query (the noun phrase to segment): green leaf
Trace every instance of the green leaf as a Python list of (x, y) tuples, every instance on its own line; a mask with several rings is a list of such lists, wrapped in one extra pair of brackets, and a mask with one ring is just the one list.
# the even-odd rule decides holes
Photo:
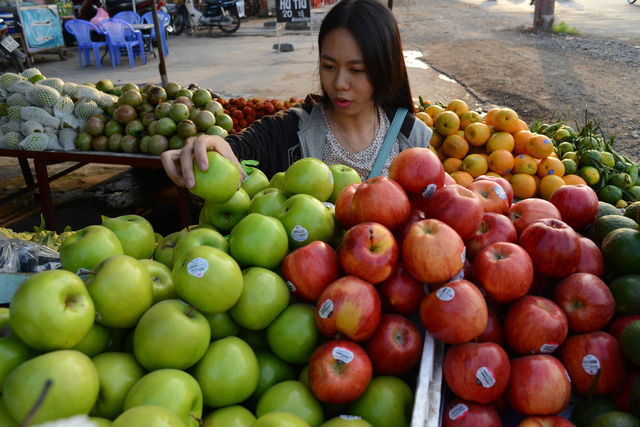
[(254, 160), (244, 160), (240, 162), (240, 163), (243, 170), (247, 175), (251, 173), (252, 171), (250, 167), (254, 167), (258, 165), (259, 163), (258, 161)]

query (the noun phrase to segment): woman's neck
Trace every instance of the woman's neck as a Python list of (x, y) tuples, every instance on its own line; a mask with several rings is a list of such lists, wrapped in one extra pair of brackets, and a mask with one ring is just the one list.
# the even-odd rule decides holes
[(336, 114), (336, 109), (332, 107), (329, 111), (329, 123), (334, 135), (340, 144), (348, 151), (352, 153), (356, 153), (364, 150), (370, 146), (375, 139), (379, 128), (379, 120), (377, 107), (374, 103), (371, 109), (366, 109), (359, 114), (351, 116)]

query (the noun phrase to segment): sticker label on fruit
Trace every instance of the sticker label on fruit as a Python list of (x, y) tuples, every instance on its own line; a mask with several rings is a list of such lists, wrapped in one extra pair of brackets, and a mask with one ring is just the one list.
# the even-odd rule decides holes
[(453, 288), (449, 287), (443, 287), (439, 289), (438, 289), (436, 293), (437, 298), (441, 300), (442, 301), (448, 301), (452, 300), (455, 296), (455, 292)]
[(488, 367), (482, 367), (477, 370), (476, 374), (476, 378), (479, 383), (485, 388), (490, 388), (495, 385), (496, 381), (494, 374)]
[(335, 360), (347, 364), (345, 363), (350, 363), (354, 358), (354, 354), (349, 350), (345, 348), (340, 347), (336, 347), (332, 349), (332, 354)]
[(309, 235), (308, 231), (303, 227), (299, 225), (297, 225), (292, 229), (291, 234), (292, 239), (297, 242), (301, 242), (306, 241)]
[(245, 174), (242, 179), (241, 182), (243, 183), (248, 180), (250, 179), (250, 174)]
[(335, 207), (335, 205), (333, 203), (329, 202), (322, 202), (323, 205), (329, 209), (331, 209)]
[(501, 198), (504, 200), (507, 200), (507, 196), (504, 190), (501, 185), (496, 185), (494, 188), (495, 193)]
[(590, 375), (596, 375), (600, 367), (600, 363), (597, 357), (593, 355), (588, 354), (584, 356), (582, 361), (582, 365), (585, 372)]
[(425, 198), (430, 198), (435, 192), (437, 188), (437, 185), (432, 183), (422, 189), (422, 197)]
[(328, 318), (332, 315), (333, 311), (333, 302), (329, 299), (327, 299), (321, 306), (319, 311), (318, 313), (320, 317), (320, 318), (324, 319)]
[(76, 274), (83, 282), (86, 281), (86, 280), (88, 276), (91, 272), (91, 270), (83, 268), (79, 268)]
[(208, 263), (206, 259), (200, 258), (196, 258), (188, 263), (187, 268), (187, 272), (191, 275), (201, 279), (208, 269)]
[(565, 373), (569, 382), (571, 383), (571, 381), (572, 383), (571, 378), (567, 370), (565, 368)]
[(296, 291), (296, 287), (295, 286), (292, 282), (287, 280), (286, 283), (287, 286), (291, 292), (295, 292)]
[(342, 414), (344, 415), (340, 415), (340, 418), (346, 420), (357, 420), (361, 419), (361, 417), (356, 415), (348, 415)]
[[(461, 258), (462, 264), (464, 264), (466, 260), (466, 246), (464, 246), (461, 254)], [(464, 271), (463, 269), (462, 271)]]
[(334, 178), (332, 173), (330, 170), (330, 181), (333, 186), (334, 184)]
[(455, 406), (451, 408), (448, 415), (451, 420), (456, 420), (460, 419), (466, 415), (468, 411), (469, 410), (467, 405), (460, 403), (455, 405)]
[(540, 351), (543, 354), (549, 354), (553, 352), (558, 348), (558, 344), (553, 342), (549, 342), (551, 343), (546, 343), (541, 346)]

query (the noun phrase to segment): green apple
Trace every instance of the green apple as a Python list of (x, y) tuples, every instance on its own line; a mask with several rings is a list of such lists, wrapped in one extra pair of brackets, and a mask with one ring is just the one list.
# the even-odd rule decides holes
[(250, 195), (241, 187), (227, 202), (217, 203), (205, 200), (202, 210), (207, 223), (211, 225), (221, 232), (225, 234), (231, 231), (240, 220), (247, 215), (249, 205), (251, 201)]
[(111, 427), (187, 427), (178, 415), (169, 410), (159, 406), (151, 405), (137, 406), (125, 411), (121, 414), (112, 422)]
[(284, 180), (285, 172), (278, 172), (272, 176), (269, 182), (269, 188), (275, 188), (279, 189), (285, 193), (286, 195), (284, 184)]
[(234, 195), (238, 188), (240, 183), (240, 172), (238, 168), (235, 164), (218, 153), (214, 151), (207, 152), (208, 164), (206, 171), (202, 171), (196, 162), (194, 162), (193, 170), (194, 170), (195, 185), (189, 189), (192, 193), (204, 199), (216, 203), (222, 203), (227, 201)]
[(231, 316), (227, 310), (226, 312), (211, 314), (204, 314), (209, 323), (211, 331), (211, 340), (213, 341), (230, 336), (236, 336), (240, 329), (240, 327)]
[(289, 245), (286, 231), (282, 223), (275, 218), (255, 213), (252, 213), (243, 218), (230, 233), (229, 240), (230, 255), (242, 266), (255, 266), (270, 269), (277, 268), (287, 254)]
[(253, 402), (257, 402), (264, 392), (276, 384), (283, 381), (296, 379), (292, 366), (285, 362), (270, 351), (263, 351), (265, 350), (255, 352), (258, 361), (260, 372), (260, 379), (257, 387), (250, 399)]
[(304, 246), (312, 241), (319, 240), (329, 243), (334, 235), (334, 220), (330, 210), (320, 201), (315, 197), (305, 194), (297, 194), (290, 197), (281, 207), (277, 213), (276, 217), (281, 222), (285, 229), (289, 240), (289, 246), (291, 250)]
[(5, 380), (3, 395), (4, 403), (11, 417), (19, 423), (23, 423), (42, 394), (46, 394), (33, 418), (29, 420), (31, 426), (76, 415), (88, 414), (96, 402), (99, 391), (99, 380), (96, 368), (90, 358), (76, 350), (56, 350), (35, 357), (26, 361), (14, 369)]
[(254, 167), (248, 167), (249, 171), (250, 172), (246, 173), (241, 182), (241, 188), (246, 191), (250, 198), (253, 198), (255, 194), (269, 186), (269, 180), (265, 174), (261, 170)]
[(288, 198), (284, 192), (276, 188), (266, 188), (253, 196), (248, 209), (248, 213), (257, 213), (272, 217), (276, 217), (278, 211)]
[(104, 226), (98, 225), (90, 225), (68, 236), (62, 243), (59, 248), (61, 268), (75, 273), (80, 269), (92, 270), (97, 264), (110, 256), (124, 253), (122, 245), (114, 232)]
[(303, 194), (308, 194), (323, 202), (327, 201), (332, 194), (334, 184), (331, 170), (328, 165), (318, 159), (311, 157), (307, 157), (298, 160), (291, 165), (284, 174), (284, 187), (285, 191), (288, 195)]
[(269, 347), (268, 343), (265, 329), (261, 330), (253, 330), (244, 328), (240, 328), (237, 336), (247, 343), (255, 352), (265, 350), (269, 351)]
[(221, 426), (228, 427), (251, 427), (255, 421), (256, 418), (251, 411), (244, 407), (239, 405), (233, 405), (218, 409), (208, 414), (203, 420), (201, 427), (217, 427)]
[(92, 424), (93, 422), (92, 427), (110, 427), (112, 423), (113, 422), (109, 419), (104, 418), (100, 417), (89, 417), (89, 420)]
[(271, 412), (263, 415), (256, 420), (252, 427), (308, 427), (311, 425), (297, 415), (287, 412)]
[(276, 355), (287, 363), (302, 364), (308, 362), (313, 352), (320, 344), (321, 334), (316, 324), (314, 307), (305, 303), (295, 303), (288, 306), (267, 328), (266, 334), (269, 347)]
[(211, 331), (207, 319), (196, 309), (177, 299), (172, 299), (159, 302), (146, 311), (135, 328), (133, 339), (133, 349), (135, 357), (142, 366), (150, 371), (167, 368), (180, 369), (186, 370), (195, 364), (205, 353), (210, 343)]
[(335, 204), (339, 193), (347, 186), (353, 183), (362, 183), (361, 178), (356, 170), (348, 166), (340, 164), (334, 164), (328, 167), (331, 171), (333, 178), (333, 189), (331, 195), (328, 200), (330, 203)]
[(171, 269), (173, 265), (172, 260), (173, 251), (177, 243), (183, 235), (187, 233), (186, 231), (178, 231), (169, 234), (159, 241), (154, 250), (153, 259), (165, 265)]
[[(2, 394), (4, 380), (12, 370), (22, 363), (36, 356), (38, 353), (25, 344), (19, 337), (14, 334), (9, 322), (9, 308), (5, 307), (0, 307), (0, 398)], [(2, 419), (0, 415), (0, 420)]]
[(145, 375), (145, 371), (135, 358), (133, 354), (121, 352), (105, 352), (93, 357), (92, 360), (97, 371), (100, 383), (100, 392), (97, 400), (89, 414), (93, 416), (106, 418), (112, 420), (123, 412), (124, 404), (126, 398), (129, 391), (137, 381)]
[(358, 416), (352, 415), (340, 415), (329, 420), (323, 423), (320, 427), (373, 427), (370, 423)]
[(102, 226), (107, 227), (115, 233), (123, 247), (124, 254), (131, 256), (137, 259), (150, 259), (153, 255), (156, 245), (155, 234), (151, 223), (143, 217), (134, 214), (124, 215), (112, 218), (102, 216)]
[(203, 392), (205, 405), (214, 408), (237, 404), (244, 401), (251, 396), (257, 387), (260, 376), (258, 362), (254, 352), (248, 344), (239, 338), (235, 337), (227, 337), (211, 343), (206, 353), (193, 369), (194, 376), (200, 385)]
[(123, 328), (129, 328), (135, 326), (146, 310), (153, 304), (153, 286), (150, 275), (143, 265), (136, 259), (127, 255), (116, 255), (108, 258), (96, 266), (84, 282), (96, 307), (96, 321), (108, 327)]
[(81, 342), (93, 325), (96, 313), (94, 303), (81, 279), (77, 275), (65, 270), (47, 270), (33, 275), (23, 282), (14, 295), (10, 308), (10, 316), (9, 320), (14, 333), (27, 345), (35, 350), (46, 351), (65, 349), (69, 349)]
[(402, 379), (392, 376), (379, 376), (372, 379), (364, 394), (355, 401), (348, 405), (348, 414), (358, 415), (373, 425), (405, 426), (409, 426), (411, 422), (411, 416), (413, 404), (413, 394), (410, 388)]
[(290, 292), (285, 282), (276, 272), (260, 267), (249, 267), (243, 271), (243, 290), (239, 299), (229, 312), (232, 317), (240, 326), (248, 329), (259, 330), (266, 328), (289, 304)]
[(110, 337), (109, 334), (109, 328), (99, 323), (94, 322), (91, 328), (83, 340), (73, 347), (71, 348), (83, 353), (89, 357), (93, 357), (98, 354), (103, 352), (107, 348)]
[(206, 227), (198, 227), (184, 234), (176, 244), (173, 251), (172, 266), (175, 266), (175, 264), (180, 257), (191, 248), (199, 246), (208, 246), (219, 249), (226, 253), (229, 253), (229, 246), (227, 241), (223, 235), (214, 229)]
[(288, 380), (276, 384), (263, 393), (257, 404), (256, 411), (256, 416), (259, 418), (263, 415), (270, 412), (288, 412), (300, 417), (312, 427), (319, 426), (324, 420), (323, 410), (320, 401), (314, 397), (309, 388), (298, 380)]
[(211, 314), (224, 312), (231, 308), (238, 300), (242, 292), (242, 272), (236, 261), (226, 253), (218, 249), (208, 246), (198, 246), (188, 250), (185, 254), (178, 259), (172, 271), (172, 276), (175, 289), (181, 299), (191, 305), (197, 306), (199, 311), (206, 314)]
[(172, 276), (172, 272), (171, 268), (162, 263), (159, 262), (152, 259), (141, 259), (139, 261), (149, 273), (151, 277), (153, 289), (153, 299), (152, 304), (155, 304), (161, 301), (169, 299), (176, 299), (177, 297), (173, 283)]
[(8, 411), (8, 410), (5, 405), (1, 396), (0, 397), (0, 425), (4, 427), (20, 427), (20, 426), (11, 416)]
[(150, 405), (160, 406), (171, 411), (180, 417), (185, 426), (197, 427), (202, 416), (203, 406), (203, 396), (200, 386), (193, 376), (184, 371), (176, 369), (160, 369), (147, 374), (138, 380), (129, 391), (124, 402), (124, 410), (139, 406)]

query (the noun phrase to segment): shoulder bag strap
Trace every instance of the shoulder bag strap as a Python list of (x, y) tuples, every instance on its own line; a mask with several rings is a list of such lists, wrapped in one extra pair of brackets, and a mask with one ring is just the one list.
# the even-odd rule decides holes
[(380, 175), (392, 149), (393, 144), (399, 133), (401, 126), (408, 111), (406, 108), (398, 108), (390, 126), (389, 130), (370, 173), (368, 177), (369, 178), (375, 177)]

